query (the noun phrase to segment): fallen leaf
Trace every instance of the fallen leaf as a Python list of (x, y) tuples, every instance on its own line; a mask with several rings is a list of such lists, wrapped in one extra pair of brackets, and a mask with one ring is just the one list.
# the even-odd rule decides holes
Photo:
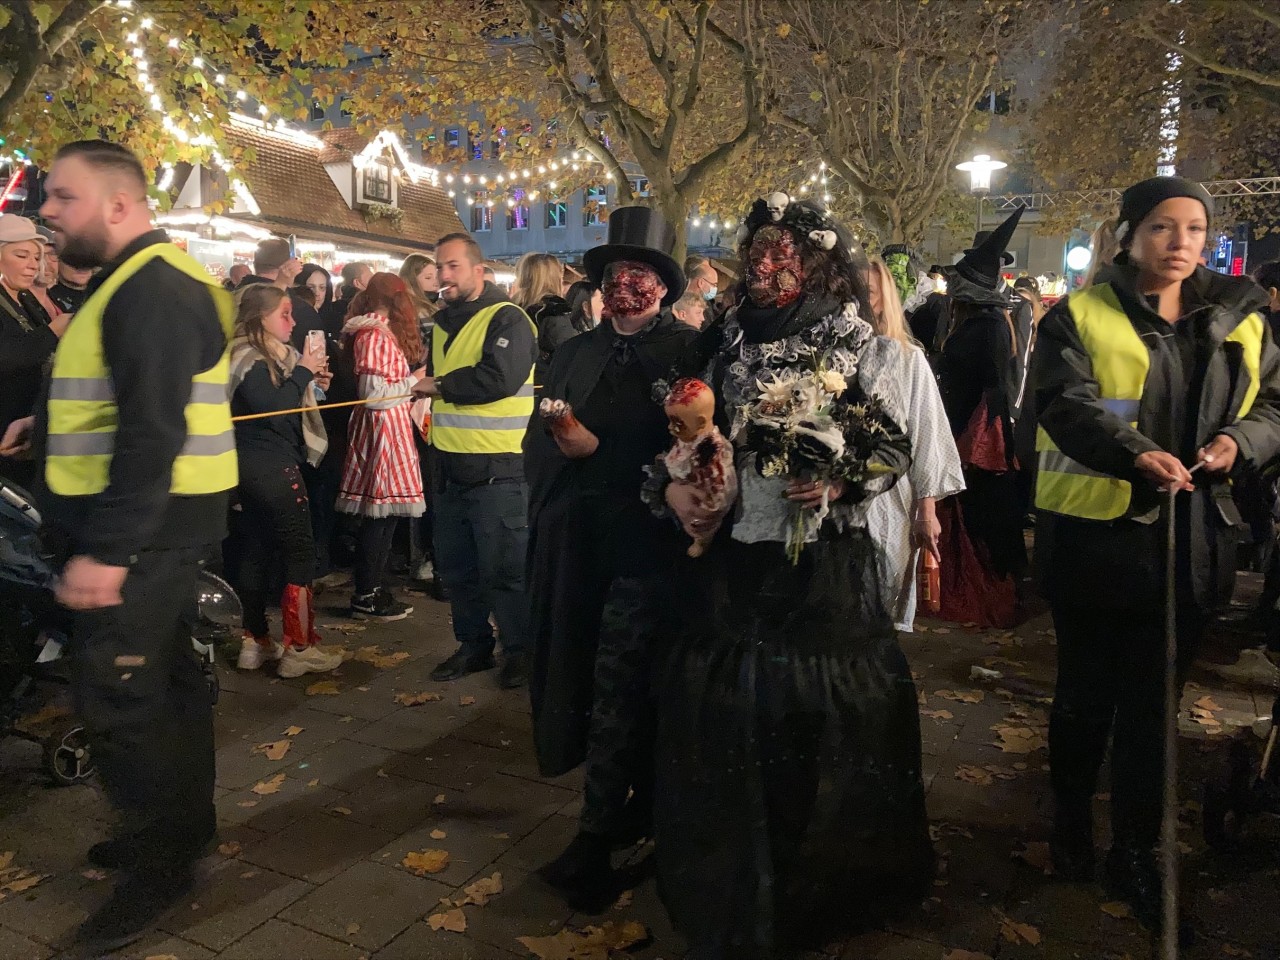
[(308, 781), (307, 786), (310, 788), (314, 788), (318, 786), (320, 781), (316, 778)]
[(459, 698), (459, 706), (467, 706), (474, 705), (477, 699), (473, 696), (463, 696)]
[(379, 769), (375, 775), (379, 778), (389, 778), (389, 774), (383, 769)]
[(465, 898), (458, 906), (473, 904), (477, 906), (485, 906), (491, 898), (503, 891), (502, 875), (499, 871), (491, 876), (483, 878), (464, 888)]
[(1200, 698), (1194, 702), (1194, 706), (1208, 711), (1219, 710), (1223, 708), (1215, 702), (1211, 696), (1207, 695)]
[(619, 911), (624, 910), (632, 905), (634, 897), (634, 891), (630, 890), (625, 890), (620, 895), (613, 905), (613, 909)]
[(447, 851), (436, 849), (425, 849), (421, 851), (408, 853), (402, 861), (402, 866), (419, 876), (438, 873), (444, 870), (450, 862), (450, 856)]
[(442, 700), (442, 695), (430, 692), (421, 692), (416, 694), (404, 693), (395, 694), (394, 702), (407, 706), (415, 706), (430, 702), (438, 702)]
[(259, 801), (255, 800), (242, 800), (244, 801), (239, 801), (237, 805), (242, 808), (251, 808), (257, 805)]
[(1007, 941), (1012, 944), (1026, 943), (1033, 946), (1038, 946), (1041, 941), (1041, 933), (1037, 928), (1029, 924), (1021, 923), (1012, 919), (999, 910), (993, 909), (993, 913), (999, 921), (1001, 936)]
[(1015, 851), (1010, 855), (1015, 859), (1022, 860), (1033, 868), (1039, 870), (1046, 875), (1052, 874), (1052, 864), (1049, 843), (1040, 841), (1026, 842), (1023, 849)]
[(962, 765), (956, 768), (955, 778), (962, 781), (982, 786), (989, 786), (993, 784), (993, 777), (991, 773), (981, 768), (967, 765)]
[(1047, 747), (1047, 737), (1035, 727), (1015, 726), (1000, 724), (990, 728), (999, 735), (999, 740), (996, 744), (1004, 753), (1027, 754)]
[(505, 833), (496, 833), (492, 835), (492, 839), (506, 840), (510, 839), (510, 834), (503, 832)]
[(82, 872), (82, 876), (92, 881), (100, 881), (107, 878), (107, 874), (105, 871), (96, 869), (89, 869)]
[(219, 845), (217, 849), (218, 853), (226, 857), (233, 857), (238, 856), (242, 849), (241, 844), (237, 841), (230, 841)]
[(346, 936), (353, 936), (359, 932), (361, 928), (359, 923), (350, 923), (346, 928)]
[(240, 874), (240, 879), (250, 879), (258, 875), (261, 872), (257, 870), (247, 870)]
[(949, 711), (944, 709), (938, 710), (920, 710), (921, 716), (940, 720), (948, 720), (953, 719), (954, 715)]
[(446, 803), (446, 798), (445, 794), (438, 794), (433, 801), (433, 805), (440, 805)]
[(341, 723), (351, 723), (354, 719), (354, 717), (350, 715), (347, 715), (340, 718), (339, 721)]
[(550, 937), (518, 937), (518, 941), (531, 953), (542, 960), (609, 960), (610, 950), (622, 951), (645, 941), (650, 937), (644, 925), (634, 921), (628, 921), (619, 926), (610, 920), (600, 927), (588, 926), (580, 931), (567, 928)]
[(260, 796), (264, 796), (274, 794), (278, 792), (285, 781), (287, 775), (281, 773), (267, 780), (258, 783), (252, 788), (252, 792)]
[(459, 933), (467, 931), (467, 923), (465, 915), (461, 909), (455, 908), (446, 912), (431, 915), (428, 919), (429, 924), (434, 931), (442, 930)]
[(933, 633), (940, 635), (947, 635), (951, 632), (950, 628), (944, 627), (936, 627), (932, 629)]
[(282, 734), (287, 737), (293, 737), (303, 732), (304, 728), (296, 726), (289, 726)]
[(410, 658), (410, 653), (402, 651), (385, 655), (380, 653), (378, 646), (374, 645), (360, 648), (352, 657), (354, 660), (371, 664), (380, 669), (389, 669)]
[(13, 851), (0, 852), (0, 901), (4, 900), (9, 893), (22, 893), (36, 886), (44, 880), (47, 876), (35, 874), (22, 867), (12, 866), (15, 856)]
[(356, 688), (358, 692), (368, 692), (371, 688), (368, 686), (359, 686)]
[(265, 755), (269, 761), (281, 761), (289, 751), (292, 745), (292, 740), (286, 739), (277, 741), (259, 744), (251, 749), (251, 753)]
[(972, 704), (982, 702), (985, 698), (985, 693), (982, 691), (956, 691), (946, 689), (936, 691), (934, 695), (941, 698), (959, 702)]
[(180, 960), (177, 956), (173, 954), (157, 955), (152, 954), (144, 958), (144, 960)]
[(72, 709), (68, 706), (55, 703), (51, 703), (30, 714), (25, 715), (18, 720), (17, 727), (24, 728), (41, 727), (54, 721), (68, 717), (72, 715)]
[(335, 681), (327, 680), (313, 683), (305, 689), (306, 696), (332, 695), (339, 695), (339, 684)]
[(1132, 909), (1128, 903), (1121, 901), (1112, 901), (1100, 904), (1100, 910), (1104, 913), (1112, 917), (1119, 919), (1126, 919), (1134, 917)]
[(441, 840), (447, 838), (447, 832), (438, 829), (434, 829), (430, 834), (430, 838), (434, 840)]
[(1249, 951), (1231, 944), (1223, 944), (1220, 951), (1223, 955), (1228, 957), (1251, 958), (1253, 954)]
[(352, 812), (350, 808), (339, 806), (332, 808), (332, 811), (341, 815), (346, 816), (350, 816)]

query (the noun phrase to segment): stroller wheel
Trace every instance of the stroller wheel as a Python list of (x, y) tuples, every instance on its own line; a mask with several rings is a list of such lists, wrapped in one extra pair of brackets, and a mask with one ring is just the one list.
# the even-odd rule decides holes
[(66, 786), (84, 782), (94, 775), (95, 771), (85, 729), (82, 724), (73, 722), (62, 727), (44, 740), (44, 765), (57, 786)]

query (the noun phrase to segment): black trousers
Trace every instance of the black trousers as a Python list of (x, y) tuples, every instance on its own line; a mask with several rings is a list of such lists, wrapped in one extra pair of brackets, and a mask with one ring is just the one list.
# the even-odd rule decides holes
[[(1165, 645), (1162, 610), (1125, 610), (1101, 609), (1080, 604), (1055, 603), (1052, 612), (1057, 635), (1058, 674), (1049, 730), (1051, 780), (1059, 817), (1087, 818), (1110, 735), (1112, 739), (1112, 822), (1115, 844), (1144, 850), (1158, 843), (1162, 807)], [(1203, 635), (1206, 617), (1199, 609), (1183, 608), (1178, 615), (1179, 687)]]
[(239, 591), (244, 611), (244, 628), (256, 636), (267, 635), (266, 603), (276, 568), (272, 560), (278, 557), (283, 560), (284, 583), (309, 587), (314, 577), (316, 559), (307, 489), (299, 465), (245, 457), (240, 467), (240, 495), (244, 520), (243, 531), (244, 541), (239, 574)]
[(77, 713), (87, 728), (91, 748), (106, 793), (121, 815), (119, 835), (140, 834), (144, 839), (138, 847), (145, 859), (158, 866), (191, 859), (193, 846), (209, 838), (214, 830), (214, 743), (211, 693), (191, 645), (198, 561), (208, 552), (203, 547), (144, 551), (124, 581), (123, 605), (75, 615), (71, 632), (72, 693)]
[(367, 595), (385, 586), (387, 566), (399, 517), (367, 518), (362, 521), (357, 538), (357, 547), (354, 574), (354, 593), (358, 596)]

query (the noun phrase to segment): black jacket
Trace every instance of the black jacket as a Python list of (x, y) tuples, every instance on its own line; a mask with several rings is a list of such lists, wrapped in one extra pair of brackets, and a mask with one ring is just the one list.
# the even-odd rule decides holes
[[(64, 548), (112, 565), (126, 566), (143, 549), (211, 546), (223, 539), (229, 492), (199, 496), (170, 495), (172, 465), (187, 439), (185, 412), (193, 378), (219, 362), (227, 344), (208, 286), (156, 258), (125, 281), (107, 303), (102, 319), (103, 348), (116, 394), (119, 419), (107, 490), (92, 496), (61, 497), (41, 488), (37, 493), (46, 524)], [(89, 282), (91, 293), (125, 261), (144, 247), (169, 240), (163, 230), (151, 230), (130, 244)], [(33, 445), (39, 457), (46, 446), (47, 415), (42, 401)]]
[[(473, 301), (445, 303), (435, 316), (435, 334), (445, 336), (443, 348), (446, 356), (455, 335), (481, 310), (496, 304), (507, 304), (494, 315), (488, 325), (480, 362), (472, 366), (460, 368), (436, 379), (436, 386), (445, 402), (462, 405), (481, 405), (514, 396), (526, 382), (536, 359), (535, 335), (525, 314), (491, 283), (486, 283), (480, 295)], [(463, 486), (473, 486), (481, 483), (523, 479), (522, 454), (460, 454), (433, 450), (431, 474), (433, 484), (446, 481)], [(432, 374), (433, 345), (428, 345), (428, 373)]]
[(579, 333), (571, 323), (571, 309), (569, 303), (559, 296), (548, 296), (527, 311), (537, 328), (537, 339), (538, 355), (535, 368), (535, 383), (541, 385), (545, 383), (553, 356), (557, 348), (566, 341)]
[[(260, 359), (250, 368), (231, 398), (231, 411), (233, 416), (293, 409), (304, 405), (307, 395), (307, 387), (313, 379), (312, 372), (300, 363), (278, 385), (273, 383), (266, 359)], [(237, 450), (241, 459), (269, 459), (273, 462), (301, 465), (307, 461), (300, 413), (290, 416), (267, 417), (235, 423)]]
[(50, 318), (30, 291), (21, 291), (17, 303), (0, 288), (0, 432), (14, 421), (31, 415), (40, 391), (47, 363), (58, 345), (58, 338), (49, 327)]
[[(1236, 419), (1247, 380), (1240, 345), (1224, 340), (1244, 319), (1264, 306), (1265, 294), (1251, 281), (1200, 268), (1182, 285), (1186, 316), (1173, 327), (1135, 289), (1136, 268), (1118, 263), (1097, 280), (1112, 286), (1127, 317), (1151, 353), (1136, 429), (1102, 406), (1092, 366), (1064, 299), (1042, 319), (1031, 365), (1039, 423), (1063, 452), (1086, 467), (1133, 483), (1132, 518), (1103, 522), (1046, 514), (1049, 525), (1037, 526), (1037, 549), (1047, 591), (1052, 598), (1112, 607), (1158, 609), (1163, 605), (1164, 524), (1152, 521), (1165, 498), (1133, 467), (1137, 456), (1147, 451), (1168, 450), (1190, 465), (1197, 449), (1221, 432), (1234, 438), (1239, 446), (1236, 471), (1258, 467), (1280, 454), (1280, 352), (1264, 325), (1259, 391), (1247, 416)], [(1198, 473), (1196, 492), (1178, 497), (1178, 587), (1181, 602), (1209, 610), (1227, 598), (1240, 524), (1225, 481)]]

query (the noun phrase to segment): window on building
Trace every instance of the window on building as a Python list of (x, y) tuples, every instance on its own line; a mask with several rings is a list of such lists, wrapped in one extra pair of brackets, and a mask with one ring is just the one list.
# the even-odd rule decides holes
[(391, 204), (393, 198), (390, 169), (383, 163), (373, 163), (362, 169), (362, 193), (365, 200), (378, 203)]
[(491, 130), (490, 151), (490, 158), (496, 160), (501, 159), (505, 151), (507, 134), (507, 129), (504, 127), (495, 127)]
[(515, 188), (512, 192), (512, 205), (508, 206), (507, 221), (507, 230), (529, 230), (530, 210), (524, 188)]
[(562, 228), (567, 227), (567, 203), (563, 201), (551, 201), (546, 203), (546, 228)]
[(604, 224), (607, 218), (607, 186), (591, 186), (584, 190), (583, 204), (584, 226), (596, 226)]
[(352, 118), (354, 114), (351, 101), (348, 97), (343, 97), (340, 101), (339, 105), (340, 115), (344, 118)]
[(1014, 85), (1012, 81), (1005, 81), (989, 89), (975, 105), (975, 110), (992, 113), (994, 115), (1006, 115), (1010, 113), (1014, 92)]
[(309, 119), (313, 121), (325, 120), (326, 110), (324, 106), (317, 100), (312, 99), (309, 110)]
[(472, 192), (471, 219), (471, 232), (488, 232), (492, 230), (493, 218), (492, 203), (487, 190), (476, 190)]
[(484, 141), (480, 136), (479, 131), (473, 128), (468, 131), (468, 152), (472, 160), (484, 160)]
[(459, 148), (461, 145), (461, 130), (458, 128), (451, 128), (446, 130), (445, 137), (445, 143), (448, 148)]
[(641, 177), (639, 178), (631, 178), (630, 183), (633, 194), (637, 197), (651, 197), (651, 191), (650, 181), (647, 178)]

